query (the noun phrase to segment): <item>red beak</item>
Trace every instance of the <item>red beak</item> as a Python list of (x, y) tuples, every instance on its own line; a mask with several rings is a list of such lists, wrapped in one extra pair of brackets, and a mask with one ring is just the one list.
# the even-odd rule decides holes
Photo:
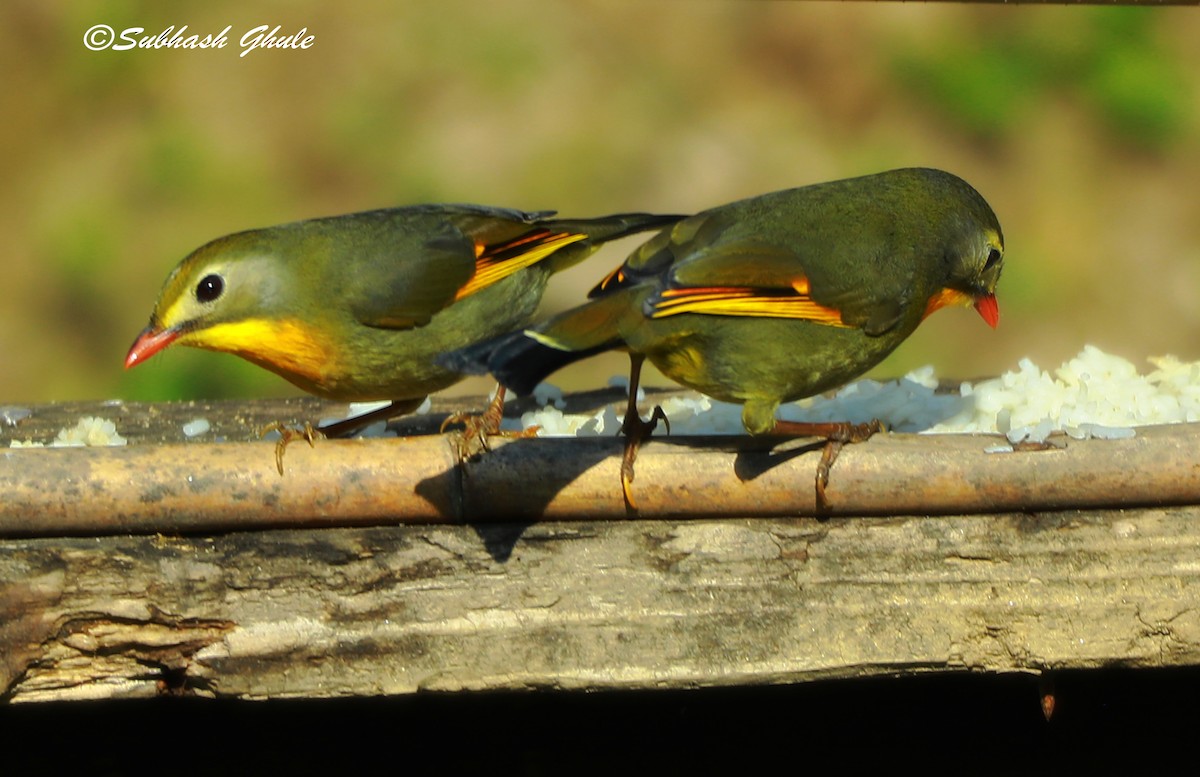
[(974, 306), (977, 311), (987, 324), (993, 328), (997, 327), (999, 319), (999, 312), (997, 300), (994, 294), (986, 294), (975, 299)]
[(168, 346), (178, 337), (180, 332), (176, 329), (155, 330), (152, 324), (141, 332), (132, 345), (125, 359), (125, 369), (130, 368), (154, 355)]

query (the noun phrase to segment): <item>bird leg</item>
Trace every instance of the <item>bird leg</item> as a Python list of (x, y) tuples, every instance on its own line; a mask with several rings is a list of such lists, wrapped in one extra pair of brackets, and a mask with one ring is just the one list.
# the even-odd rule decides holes
[(771, 431), (772, 435), (795, 437), (824, 437), (826, 441), (817, 467), (815, 483), (816, 505), (819, 513), (827, 512), (828, 506), (825, 491), (828, 484), (831, 468), (845, 444), (863, 442), (884, 429), (882, 423), (877, 419), (867, 423), (853, 424), (846, 422), (798, 422), (777, 420)]
[(485, 411), (480, 414), (457, 412), (447, 417), (443, 422), (439, 431), (444, 433), (448, 425), (461, 423), (463, 427), (462, 436), (457, 446), (460, 461), (465, 461), (491, 449), (487, 437), (496, 436), (519, 439), (535, 437), (540, 427), (534, 426), (518, 431), (502, 431), (500, 428), (503, 416), (503, 410), (507, 389), (502, 385), (498, 384), (495, 394)]
[(278, 471), (281, 477), (284, 473), (283, 460), (287, 446), (296, 439), (304, 439), (313, 448), (316, 438), (337, 438), (348, 437), (379, 420), (385, 420), (412, 412), (424, 401), (424, 397), (413, 399), (397, 400), (377, 409), (316, 428), (308, 421), (301, 427), (292, 427), (278, 421), (266, 425), (259, 432), (260, 438), (272, 431), (278, 431), (281, 436), (276, 445), (275, 456)]
[(419, 397), (405, 400), (394, 400), (390, 404), (374, 410), (322, 426), (316, 430), (320, 436), (328, 438), (341, 438), (349, 436), (380, 420), (387, 420), (414, 412), (424, 401), (426, 397)]
[(639, 354), (631, 354), (631, 373), (627, 408), (620, 432), (626, 436), (621, 471), (621, 482), (627, 511), (636, 513), (637, 509), (631, 490), (631, 485), (635, 475), (634, 465), (641, 443), (650, 436), (661, 419), (670, 434), (670, 423), (661, 407), (656, 405), (648, 420), (642, 420), (637, 408), (637, 396), (641, 370), (645, 357)]

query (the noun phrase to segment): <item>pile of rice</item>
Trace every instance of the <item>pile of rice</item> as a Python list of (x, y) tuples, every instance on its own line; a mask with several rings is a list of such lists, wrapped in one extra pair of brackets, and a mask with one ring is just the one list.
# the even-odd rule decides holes
[[(1013, 371), (978, 383), (962, 382), (955, 391), (942, 389), (930, 365), (913, 371), (898, 380), (883, 382), (866, 379), (851, 383), (831, 395), (815, 397), (782, 406), (779, 418), (796, 421), (849, 421), (857, 424), (879, 418), (891, 431), (925, 433), (986, 432), (1006, 434), (1010, 443), (1043, 441), (1054, 431), (1077, 437), (1132, 437), (1133, 426), (1200, 421), (1200, 362), (1185, 363), (1171, 356), (1148, 359), (1154, 369), (1143, 376), (1131, 362), (1089, 345), (1050, 374), (1024, 358)], [(742, 434), (741, 406), (715, 401), (697, 393), (668, 398), (661, 406), (670, 421), (672, 434)], [(554, 403), (562, 394), (551, 387), (539, 387), (540, 395), (550, 400), (545, 407), (522, 416), (520, 426), (540, 425), (542, 436), (614, 434), (622, 422), (612, 406), (592, 415), (566, 415)]]
[[(1171, 355), (1147, 359), (1153, 369), (1143, 376), (1131, 362), (1088, 345), (1079, 354), (1049, 373), (1023, 358), (1014, 370), (978, 383), (962, 382), (956, 388), (940, 385), (932, 367), (922, 367), (897, 380), (882, 382), (866, 379), (851, 383), (830, 395), (810, 398), (782, 406), (777, 417), (793, 421), (844, 421), (860, 424), (878, 418), (890, 431), (926, 433), (979, 432), (1005, 434), (1009, 443), (1044, 441), (1052, 433), (1061, 432), (1076, 438), (1117, 438), (1134, 436), (1134, 426), (1200, 421), (1200, 362), (1183, 362)], [(515, 431), (537, 425), (541, 437), (615, 435), (621, 426), (623, 407), (607, 406), (594, 414), (566, 414), (562, 391), (549, 384), (540, 384), (533, 394), (541, 407), (517, 419), (505, 419), (502, 429)], [(743, 434), (740, 405), (719, 402), (692, 391), (668, 397), (661, 403), (672, 433), (686, 435)], [(49, 447), (127, 444), (111, 420), (86, 416), (74, 427), (61, 430)], [(25, 408), (0, 407), (0, 421), (12, 426), (30, 414)], [(206, 419), (193, 419), (182, 428), (188, 438), (209, 432)], [(358, 416), (388, 403), (352, 403), (347, 417)], [(391, 434), (382, 420), (364, 429), (360, 436), (385, 436)], [(13, 441), (11, 447), (34, 447), (44, 443)], [(627, 377), (612, 378), (609, 385), (628, 386)], [(1003, 444), (987, 449), (998, 453), (1012, 448)], [(415, 413), (430, 413), (429, 399)], [(322, 424), (342, 419), (321, 419)]]
[(115, 423), (109, 419), (87, 416), (80, 419), (75, 426), (61, 429), (55, 439), (47, 444), (28, 440), (23, 441), (14, 440), (10, 441), (10, 448), (32, 447), (67, 447), (122, 446), (127, 444), (127, 440), (117, 432)]

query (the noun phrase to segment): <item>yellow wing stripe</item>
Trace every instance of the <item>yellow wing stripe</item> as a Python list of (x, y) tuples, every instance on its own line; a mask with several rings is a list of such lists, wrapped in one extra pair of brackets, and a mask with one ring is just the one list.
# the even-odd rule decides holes
[[(510, 242), (493, 246), (477, 247), (476, 273), (457, 293), (455, 299), (461, 299), (495, 283), (522, 269), (533, 265), (567, 245), (586, 239), (587, 234), (541, 232), (526, 236)], [(512, 256), (508, 252), (526, 245), (530, 246)]]
[(569, 346), (545, 334), (532, 329), (528, 329), (523, 332), (524, 335), (549, 348), (561, 351), (568, 351), (572, 349)]
[(692, 289), (669, 289), (662, 293), (651, 314), (652, 319), (687, 313), (710, 315), (741, 316), (806, 320), (825, 325), (850, 328), (843, 322), (839, 311), (822, 305), (801, 293), (785, 295), (744, 287), (716, 287)]

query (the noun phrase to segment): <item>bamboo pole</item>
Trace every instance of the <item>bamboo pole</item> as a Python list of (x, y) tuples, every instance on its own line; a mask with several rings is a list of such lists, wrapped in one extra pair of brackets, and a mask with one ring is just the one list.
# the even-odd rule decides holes
[[(287, 449), (285, 475), (276, 472), (270, 443), (201, 443), (109, 448), (15, 449), (0, 452), (0, 537), (116, 534), (120, 533), (185, 533), (264, 528), (512, 521), (623, 519), (629, 517), (618, 481), (623, 441), (615, 438), (495, 440), (493, 450), (460, 466), (452, 437), (431, 435), (393, 439), (321, 440), (312, 447), (296, 442)], [(987, 512), (1200, 504), (1200, 423), (1139, 428), (1135, 437), (1118, 440), (1062, 440), (1043, 449), (987, 454), (996, 436), (883, 434), (844, 449), (832, 470), (827, 496), (831, 515), (965, 514)], [(634, 489), (641, 519), (816, 516), (814, 476), (821, 445), (801, 440), (780, 441), (742, 437), (668, 437), (649, 441), (640, 452)]]

